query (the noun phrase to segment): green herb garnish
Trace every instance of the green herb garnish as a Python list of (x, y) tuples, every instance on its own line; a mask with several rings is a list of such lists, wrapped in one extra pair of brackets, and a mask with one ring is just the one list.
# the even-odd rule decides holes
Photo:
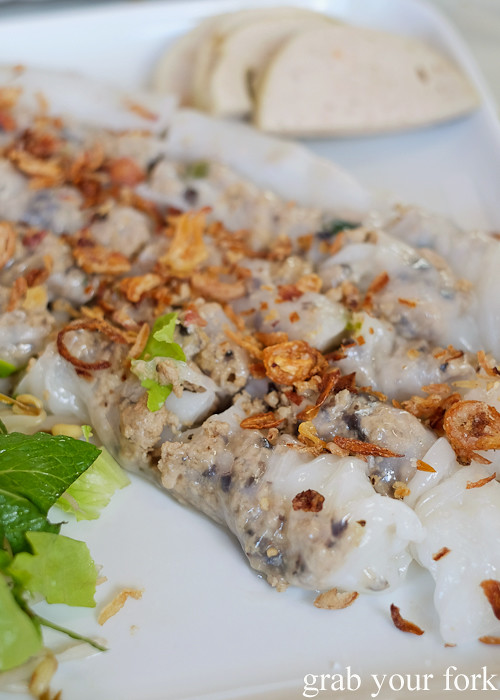
[(185, 177), (188, 178), (200, 179), (208, 176), (210, 167), (208, 161), (196, 161), (187, 165), (185, 171)]
[(323, 226), (323, 228), (316, 234), (319, 239), (324, 240), (328, 240), (332, 238), (341, 232), (345, 230), (358, 228), (360, 224), (356, 222), (353, 222), (341, 219), (334, 219)]
[(92, 444), (65, 436), (54, 436), (43, 433), (29, 435), (11, 433), (0, 436), (0, 672), (19, 665), (42, 649), (41, 625), (53, 627), (102, 649), (91, 640), (61, 628), (35, 614), (28, 606), (27, 599), (34, 593), (43, 595), (48, 602), (59, 602), (74, 605), (92, 605), (97, 575), (95, 567), (85, 544), (57, 534), (61, 525), (50, 522), (47, 516), (49, 510), (76, 479), (88, 469), (100, 454), (100, 450)]
[[(101, 447), (101, 453), (90, 467), (80, 476), (70, 486), (57, 501), (57, 506), (66, 512), (74, 513), (77, 520), (89, 520), (98, 518), (102, 510), (109, 502), (115, 491), (130, 484), (130, 480), (106, 448)], [(90, 426), (81, 426), (85, 428)]]
[(15, 556), (7, 571), (17, 583), (32, 594), (42, 594), (48, 603), (56, 603), (74, 606), (95, 607), (94, 597), (96, 585), (97, 571), (87, 546), (84, 542), (60, 535), (43, 532), (28, 532), (26, 536), (34, 553), (22, 552)]
[(139, 359), (147, 361), (157, 357), (162, 357), (185, 361), (185, 355), (180, 345), (173, 341), (178, 314), (176, 312), (172, 312), (158, 318), (155, 322), (144, 349)]
[(20, 369), (10, 363), (4, 360), (0, 359), (0, 378), (5, 378), (13, 374)]
[(6, 578), (0, 574), (0, 670), (7, 670), (22, 664), (42, 648), (42, 641), (39, 627), (23, 609), (14, 596)]
[(0, 544), (5, 537), (14, 553), (25, 550), (27, 545), (24, 532), (38, 530), (53, 532), (59, 531), (59, 526), (48, 522), (47, 512), (62, 494), (95, 460), (100, 452), (94, 445), (65, 436), (54, 436), (43, 433), (28, 435), (18, 433), (0, 434)]
[[(156, 358), (168, 358), (180, 361), (186, 361), (184, 352), (179, 344), (173, 341), (178, 314), (174, 312), (159, 317), (155, 322), (144, 349), (138, 360), (147, 362)], [(141, 384), (148, 392), (147, 406), (150, 411), (154, 412), (160, 409), (172, 391), (172, 385), (162, 385), (152, 376), (143, 377), (137, 367), (137, 361), (133, 361), (131, 369), (141, 379)]]

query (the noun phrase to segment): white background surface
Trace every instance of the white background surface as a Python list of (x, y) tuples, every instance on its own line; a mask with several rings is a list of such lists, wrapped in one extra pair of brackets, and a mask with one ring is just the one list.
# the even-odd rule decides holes
[[(95, 560), (103, 565), (108, 581), (98, 588), (98, 607), (126, 585), (145, 589), (142, 601), (129, 601), (123, 611), (99, 629), (92, 611), (49, 606), (51, 619), (87, 634), (105, 635), (112, 650), (87, 660), (65, 664), (57, 674), (55, 688), (63, 687), (63, 700), (160, 700), (244, 698), (301, 698), (304, 673), (331, 673), (349, 666), (363, 677), (362, 689), (341, 697), (366, 700), (375, 689), (370, 673), (434, 673), (431, 693), (411, 693), (411, 698), (456, 698), (456, 694), (444, 692), (443, 670), (453, 664), (463, 673), (479, 672), (485, 664), (490, 673), (500, 673), (500, 650), (475, 643), (462, 648), (445, 649), (438, 635), (429, 577), (415, 568), (407, 586), (389, 594), (361, 599), (348, 610), (331, 612), (313, 608), (314, 593), (293, 590), (278, 594), (250, 571), (238, 547), (226, 533), (202, 517), (183, 508), (145, 482), (134, 480), (133, 486), (119, 493), (99, 521), (69, 527), (67, 532), (88, 541)], [(480, 78), (457, 37), (430, 12), (410, 0), (325, 0), (314, 5), (366, 23), (423, 37), (455, 56), (477, 81), (486, 99), (481, 112), (455, 123), (408, 134), (313, 144), (314, 148), (351, 168), (366, 184), (447, 213), (465, 224), (500, 227), (500, 139), (493, 111)], [(4, 15), (0, 23), (0, 61), (35, 63), (60, 68), (74, 68), (131, 86), (144, 82), (157, 56), (172, 36), (187, 29), (198, 16), (235, 6), (223, 0), (203, 0), (193, 3), (126, 3), (89, 12), (79, 10), (59, 15), (48, 11), (35, 21), (28, 13)], [(402, 634), (393, 627), (388, 613), (391, 602), (401, 606), (404, 615), (427, 630), (422, 638)], [(405, 691), (377, 697), (408, 698)], [(318, 695), (321, 700), (342, 695), (330, 692)], [(460, 693), (460, 698), (478, 697), (478, 693)]]

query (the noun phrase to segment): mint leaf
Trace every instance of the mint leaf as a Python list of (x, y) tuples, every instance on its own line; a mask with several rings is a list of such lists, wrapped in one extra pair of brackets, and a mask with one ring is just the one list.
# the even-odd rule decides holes
[(106, 448), (102, 447), (101, 453), (96, 460), (65, 492), (58, 500), (56, 505), (66, 512), (74, 513), (77, 520), (98, 518), (102, 509), (108, 504), (114, 492), (130, 484), (130, 480)]
[(0, 378), (4, 378), (9, 376), (17, 372), (19, 368), (16, 367), (10, 363), (4, 360), (0, 360)]
[(185, 355), (180, 345), (173, 342), (174, 333), (178, 315), (177, 313), (173, 312), (160, 317), (155, 322), (144, 349), (139, 359), (144, 360), (149, 360), (158, 357), (164, 357), (178, 360), (185, 361)]
[(162, 385), (153, 379), (145, 379), (140, 382), (142, 386), (147, 389), (148, 396), (147, 403), (148, 411), (155, 412), (160, 409), (172, 391), (172, 385)]
[(11, 433), (6, 435), (0, 435), (0, 492), (23, 496), (36, 506), (40, 511), (47, 513), (49, 509), (74, 480), (94, 462), (100, 452), (94, 445), (65, 436), (54, 436), (43, 433), (37, 433), (33, 435), (26, 435), (19, 433)]
[(49, 509), (74, 480), (92, 464), (100, 452), (94, 445), (65, 436), (54, 436), (43, 433), (28, 435), (18, 433), (0, 434), (0, 548), (3, 540), (7, 539), (14, 553), (21, 551), (27, 547), (24, 534), (27, 530), (57, 532), (60, 527), (49, 522), (46, 517)]
[(48, 520), (45, 513), (41, 512), (36, 506), (27, 499), (21, 496), (14, 494), (5, 493), (0, 490), (0, 547), (5, 538), (14, 553), (24, 550), (28, 546), (25, 537), (25, 532), (29, 530), (36, 531), (45, 531), (55, 533), (59, 532), (60, 525), (51, 523)]
[(4, 671), (22, 664), (35, 654), (41, 650), (42, 646), (41, 634), (37, 626), (19, 606), (8, 586), (6, 578), (0, 574), (0, 671)]
[(95, 607), (94, 597), (96, 585), (97, 573), (95, 565), (90, 555), (87, 545), (83, 542), (60, 535), (42, 532), (27, 532), (26, 536), (33, 550), (33, 554), (23, 552), (16, 555), (8, 570), (13, 579), (29, 592), (42, 594), (49, 603), (61, 603), (74, 606)]

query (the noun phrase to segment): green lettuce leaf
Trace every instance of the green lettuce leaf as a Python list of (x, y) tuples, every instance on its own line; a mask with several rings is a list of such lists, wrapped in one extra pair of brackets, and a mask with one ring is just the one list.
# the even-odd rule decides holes
[(102, 447), (101, 453), (94, 462), (65, 492), (58, 500), (56, 505), (66, 512), (74, 513), (77, 520), (89, 520), (98, 518), (102, 509), (108, 504), (115, 491), (130, 484), (130, 480), (106, 448)]
[(185, 361), (185, 355), (179, 344), (173, 342), (174, 333), (178, 315), (177, 313), (173, 312), (160, 317), (155, 322), (144, 349), (140, 357), (143, 360), (149, 360), (156, 357), (162, 357)]
[(14, 597), (4, 576), (0, 574), (0, 671), (5, 671), (22, 664), (42, 649), (42, 640), (39, 628), (21, 608)]
[[(147, 362), (155, 358), (168, 358), (183, 362), (186, 360), (184, 352), (181, 346), (173, 341), (178, 314), (173, 312), (160, 317), (155, 321), (154, 325), (144, 349), (139, 359)], [(147, 401), (147, 406), (150, 411), (154, 412), (160, 409), (172, 391), (172, 385), (162, 385), (154, 377), (142, 377), (138, 375), (142, 386), (147, 389), (148, 398)], [(135, 360), (132, 363), (132, 370), (134, 373)]]
[(152, 379), (145, 379), (140, 382), (142, 386), (147, 389), (148, 398), (147, 399), (147, 407), (149, 411), (154, 412), (158, 411), (162, 407), (172, 390), (172, 385), (162, 385)]
[(38, 531), (57, 532), (60, 527), (49, 522), (46, 517), (49, 509), (78, 476), (84, 472), (95, 460), (100, 452), (94, 445), (65, 436), (54, 436), (43, 433), (28, 435), (18, 433), (0, 434), (0, 548), (5, 537), (14, 553), (27, 549), (25, 532), (29, 530)]
[(86, 544), (80, 541), (60, 535), (43, 532), (27, 532), (26, 536), (33, 550), (33, 554), (23, 552), (16, 555), (8, 570), (13, 579), (31, 593), (43, 595), (48, 603), (61, 603), (73, 606), (95, 607), (94, 599), (97, 576), (97, 571)]
[(12, 556), (6, 551), (2, 549), (0, 549), (0, 571), (6, 571), (12, 560)]

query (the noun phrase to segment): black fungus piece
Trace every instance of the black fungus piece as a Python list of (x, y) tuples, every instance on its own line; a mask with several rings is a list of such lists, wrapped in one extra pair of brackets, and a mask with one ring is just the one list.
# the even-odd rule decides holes
[(231, 485), (231, 481), (232, 479), (231, 474), (225, 474), (220, 477), (220, 485), (223, 492), (226, 493), (229, 491)]
[(150, 175), (157, 165), (165, 159), (165, 157), (163, 154), (159, 154), (148, 162), (146, 166), (146, 171), (147, 175)]
[(360, 423), (359, 416), (356, 412), (346, 412), (342, 417), (348, 429), (355, 435), (357, 439), (361, 440), (365, 440), (365, 434), (361, 427)]
[(345, 531), (348, 526), (348, 518), (345, 517), (338, 521), (331, 519), (331, 532), (334, 537), (338, 537)]
[(196, 206), (198, 201), (199, 195), (198, 191), (191, 187), (187, 187), (184, 191), (183, 196), (186, 202), (191, 206)]
[(31, 197), (27, 207), (21, 219), (25, 223), (36, 228), (53, 230), (53, 221), (56, 215), (59, 206), (53, 192), (49, 190), (40, 190)]

